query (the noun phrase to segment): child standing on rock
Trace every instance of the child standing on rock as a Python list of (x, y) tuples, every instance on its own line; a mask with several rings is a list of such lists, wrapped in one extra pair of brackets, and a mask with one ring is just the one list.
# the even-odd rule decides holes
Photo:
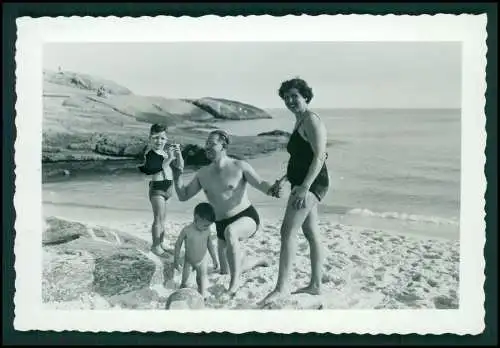
[(151, 251), (155, 254), (159, 256), (164, 254), (166, 247), (164, 244), (164, 233), (166, 214), (166, 203), (173, 194), (172, 181), (173, 176), (172, 169), (182, 169), (184, 164), (182, 158), (179, 145), (167, 145), (168, 138), (166, 125), (155, 124), (150, 127), (149, 144), (149, 151), (146, 152), (144, 162), (138, 169), (143, 173), (152, 177), (149, 183), (149, 199), (151, 203), (153, 212), (152, 237), (152, 246)]

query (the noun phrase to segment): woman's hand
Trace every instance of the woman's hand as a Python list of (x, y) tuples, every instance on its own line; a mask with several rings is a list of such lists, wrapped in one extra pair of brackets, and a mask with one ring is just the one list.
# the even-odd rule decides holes
[(306, 207), (306, 195), (308, 191), (307, 187), (300, 185), (302, 186), (296, 186), (292, 189), (291, 194), (293, 198), (292, 207), (293, 207), (298, 210)]

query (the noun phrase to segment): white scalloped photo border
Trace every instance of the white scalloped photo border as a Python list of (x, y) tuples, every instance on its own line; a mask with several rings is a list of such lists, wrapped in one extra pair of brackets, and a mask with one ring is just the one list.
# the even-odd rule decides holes
[[(169, 331), (184, 332), (265, 332), (288, 333), (296, 332), (380, 334), (440, 334), (444, 333), (467, 334), (480, 334), (484, 329), (484, 289), (485, 199), (486, 179), (484, 174), (486, 134), (485, 129), (486, 118), (484, 112), (486, 84), (485, 78), (486, 58), (486, 15), (383, 15), (257, 16), (220, 17), (212, 15), (200, 17), (87, 17), (17, 18), (16, 69), (16, 91), (15, 192), (14, 203), (16, 215), (15, 226), (15, 315), (14, 326), (16, 330), (72, 330), (98, 332), (126, 331), (155, 332)], [(200, 311), (124, 310), (47, 310), (42, 307), (41, 293), (42, 255), (41, 240), (43, 224), (42, 210), (41, 157), (42, 133), (42, 55), (44, 42), (170, 42), (175, 41), (443, 41), (462, 42), (462, 99), (460, 252), (460, 295), (459, 310), (323, 310), (319, 311), (291, 310), (204, 310)]]

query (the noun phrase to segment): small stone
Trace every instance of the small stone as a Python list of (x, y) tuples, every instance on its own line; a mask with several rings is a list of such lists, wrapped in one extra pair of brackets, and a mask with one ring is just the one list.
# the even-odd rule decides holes
[(431, 287), (436, 287), (438, 284), (435, 280), (431, 279), (428, 279), (427, 282)]
[(433, 299), (434, 304), (437, 309), (449, 309), (458, 308), (458, 303), (452, 299), (448, 297), (444, 296), (438, 296)]
[(204, 300), (200, 293), (193, 289), (189, 288), (184, 288), (176, 291), (169, 296), (166, 302), (165, 309), (169, 310), (172, 309), (203, 309), (205, 306)]

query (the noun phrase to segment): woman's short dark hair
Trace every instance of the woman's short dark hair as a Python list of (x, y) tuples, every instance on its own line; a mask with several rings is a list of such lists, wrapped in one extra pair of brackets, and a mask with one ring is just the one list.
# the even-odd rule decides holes
[(195, 206), (194, 210), (194, 214), (208, 221), (213, 222), (215, 221), (215, 213), (213, 208), (210, 204), (206, 202), (202, 202)]
[(153, 124), (150, 129), (150, 135), (159, 133), (163, 132), (167, 132), (167, 127), (165, 125), (159, 124)]
[(314, 95), (313, 94), (312, 88), (308, 85), (306, 81), (300, 78), (294, 78), (289, 80), (282, 82), (278, 92), (280, 97), (283, 99), (286, 92), (294, 88), (302, 95), (308, 104), (311, 101)]

